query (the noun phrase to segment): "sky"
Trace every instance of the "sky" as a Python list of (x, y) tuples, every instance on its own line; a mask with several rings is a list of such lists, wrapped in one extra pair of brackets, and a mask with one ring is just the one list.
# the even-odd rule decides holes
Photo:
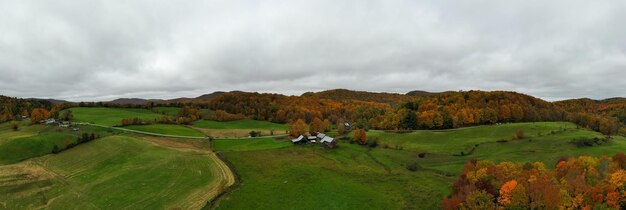
[(0, 95), (62, 99), (76, 101), (94, 101), (133, 97), (165, 99), (183, 97), (194, 97), (215, 91), (240, 90), (298, 95), (304, 92), (341, 88), (367, 91), (405, 93), (412, 90), (438, 91), (457, 90), (511, 90), (550, 100), (587, 97), (595, 99), (626, 96), (626, 1), (546, 0), (475, 0), (406, 0), (307, 0), (223, 1), (201, 0), (170, 1), (156, 0), (103, 1), (91, 0), (0, 0)]

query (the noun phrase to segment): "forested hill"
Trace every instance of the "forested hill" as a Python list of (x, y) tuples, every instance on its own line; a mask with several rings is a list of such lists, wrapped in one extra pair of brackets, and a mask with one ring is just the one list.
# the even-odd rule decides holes
[(307, 123), (312, 121), (316, 118), (337, 122), (341, 119), (354, 122), (357, 127), (391, 130), (396, 129), (443, 129), (477, 125), (514, 122), (559, 121), (570, 121), (589, 128), (608, 134), (616, 134), (622, 126), (616, 117), (600, 112), (591, 112), (581, 106), (571, 105), (576, 103), (567, 101), (552, 103), (530, 96), (514, 92), (502, 91), (470, 91), (446, 92), (424, 97), (382, 93), (372, 93), (342, 90), (333, 90), (317, 93), (308, 93), (301, 96), (286, 96), (278, 94), (244, 93), (227, 93), (214, 98), (209, 104), (210, 109), (221, 110), (234, 114), (240, 114), (257, 119), (283, 123), (303, 118)]
[(354, 100), (372, 102), (387, 103), (392, 104), (396, 104), (408, 101), (417, 98), (412, 96), (394, 93), (381, 93), (361, 91), (356, 91), (344, 89), (334, 89), (318, 92), (308, 92), (301, 95), (304, 97), (314, 97), (339, 101), (345, 101)]
[(586, 99), (575, 99), (555, 102), (555, 104), (569, 112), (579, 112), (599, 115), (613, 117), (622, 122), (620, 123), (626, 124), (626, 98), (614, 98), (602, 100), (595, 100), (584, 98)]
[(0, 96), (0, 123), (12, 120), (15, 118), (23, 116), (30, 116), (30, 112), (35, 108), (42, 108), (51, 109), (52, 105), (51, 101), (39, 99), (23, 99), (12, 97)]

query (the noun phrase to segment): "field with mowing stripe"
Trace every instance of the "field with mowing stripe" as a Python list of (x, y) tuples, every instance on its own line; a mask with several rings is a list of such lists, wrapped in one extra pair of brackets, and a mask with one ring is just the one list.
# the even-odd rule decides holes
[(11, 165), (0, 166), (0, 209), (34, 209), (38, 208), (57, 209), (176, 209), (199, 208), (205, 205), (212, 188), (219, 184), (215, 182), (216, 171), (214, 171), (215, 162), (204, 153), (191, 150), (177, 150), (165, 148), (153, 143), (123, 136), (112, 136), (93, 141), (55, 155), (50, 155)]
[(235, 139), (231, 140), (219, 139), (213, 141), (213, 146), (215, 150), (222, 151), (247, 151), (258, 150), (275, 149), (284, 147), (288, 147), (293, 144), (289, 141), (278, 141), (271, 138), (256, 138), (254, 139)]
[(77, 107), (69, 109), (72, 111), (74, 117), (74, 121), (82, 122), (86, 122), (109, 126), (121, 125), (121, 120), (127, 118), (134, 118), (136, 117), (144, 120), (151, 121), (155, 119), (159, 119), (161, 115), (150, 111), (146, 109), (126, 108), (116, 108), (94, 107)]
[(150, 125), (138, 125), (126, 126), (123, 128), (134, 130), (153, 133), (171, 135), (181, 136), (202, 137), (205, 135), (197, 130), (180, 125), (160, 124), (152, 124)]
[(206, 120), (202, 120), (194, 122), (193, 126), (201, 128), (210, 129), (233, 129), (264, 130), (277, 130), (283, 131), (288, 129), (287, 125), (274, 123), (265, 121), (259, 121), (255, 120), (245, 119), (246, 120), (241, 120), (222, 122)]
[[(369, 131), (367, 135), (380, 137), (382, 145), (372, 149), (342, 141), (337, 149), (331, 150), (315, 145), (304, 145), (283, 147), (271, 150), (254, 150), (253, 145), (248, 145), (245, 151), (227, 150), (216, 145), (216, 150), (223, 149), (226, 159), (232, 163), (242, 178), (242, 185), (223, 199), (218, 208), (223, 209), (281, 209), (297, 206), (303, 209), (438, 209), (442, 198), (448, 195), (452, 185), (467, 160), (474, 159), (501, 161), (541, 161), (551, 168), (561, 156), (593, 155), (591, 156), (612, 155), (618, 152), (626, 151), (626, 138), (615, 136), (607, 143), (590, 147), (578, 147), (570, 143), (572, 139), (602, 137), (599, 133), (578, 128), (571, 123), (555, 122), (544, 122), (540, 123), (523, 123), (482, 126), (442, 131), (417, 131), (403, 134), (378, 131)], [(519, 129), (525, 130), (526, 138), (512, 141), (512, 134)], [(407, 170), (408, 165), (415, 165), (415, 171)], [(420, 157), (419, 153), (424, 153), (425, 157)], [(470, 152), (477, 145), (474, 151)]]
[(192, 126), (199, 129), (201, 131), (206, 135), (211, 136), (217, 138), (240, 138), (249, 136), (250, 131), (254, 131), (261, 132), (261, 136), (278, 135), (285, 135), (288, 129), (287, 125), (268, 122), (266, 121), (261, 121), (246, 119), (247, 120), (242, 120), (222, 122), (206, 120), (201, 120), (194, 122)]

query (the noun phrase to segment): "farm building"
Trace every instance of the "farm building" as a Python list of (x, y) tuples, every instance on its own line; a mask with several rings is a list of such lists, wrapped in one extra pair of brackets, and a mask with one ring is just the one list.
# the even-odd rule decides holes
[(326, 136), (319, 142), (324, 144), (330, 148), (334, 148), (336, 146), (337, 142), (335, 139), (327, 136)]
[(293, 144), (299, 144), (316, 143), (323, 144), (329, 147), (329, 148), (333, 148), (336, 147), (337, 141), (333, 138), (326, 135), (322, 133), (319, 133), (316, 135), (305, 136), (301, 135), (300, 136), (291, 140)]
[(293, 142), (291, 143), (298, 144), (303, 144), (309, 142), (306, 140), (309, 140), (302, 135), (300, 135), (300, 136), (296, 138), (291, 140)]

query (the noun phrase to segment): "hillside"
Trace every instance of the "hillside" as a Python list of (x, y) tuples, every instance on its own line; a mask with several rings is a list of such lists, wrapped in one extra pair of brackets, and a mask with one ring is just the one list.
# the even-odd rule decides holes
[(584, 106), (577, 105), (570, 107), (564, 106), (565, 102), (559, 102), (553, 103), (527, 95), (508, 91), (470, 91), (446, 92), (427, 97), (418, 97), (384, 93), (371, 93), (338, 89), (316, 93), (308, 93), (301, 96), (286, 96), (278, 94), (268, 94), (237, 92), (223, 94), (210, 101), (209, 108), (216, 110), (222, 110), (234, 114), (241, 114), (254, 119), (285, 123), (297, 119), (303, 119), (308, 123), (316, 118), (329, 120), (334, 123), (341, 119), (355, 123), (357, 127), (387, 130), (400, 129), (444, 129), (480, 125), (515, 122), (560, 121), (570, 121), (606, 134), (616, 134), (622, 126), (614, 115), (592, 112)]
[(397, 104), (406, 101), (410, 100), (415, 99), (415, 97), (394, 93), (382, 93), (374, 92), (358, 91), (343, 89), (334, 89), (318, 92), (310, 92), (302, 94), (302, 96), (307, 97), (315, 97), (324, 99), (328, 99), (338, 101), (347, 101), (351, 100), (373, 102), (393, 104)]
[(159, 144), (163, 140), (153, 140), (147, 141), (125, 136), (112, 136), (90, 142), (61, 153), (37, 158), (11, 165), (0, 165), (0, 194), (0, 209), (36, 209), (40, 208), (51, 209), (199, 209), (235, 180), (225, 178), (217, 166), (225, 167), (214, 155), (206, 150), (200, 150), (188, 145), (179, 149), (169, 147), (172, 145), (183, 146), (187, 144), (170, 142), (164, 145)]

